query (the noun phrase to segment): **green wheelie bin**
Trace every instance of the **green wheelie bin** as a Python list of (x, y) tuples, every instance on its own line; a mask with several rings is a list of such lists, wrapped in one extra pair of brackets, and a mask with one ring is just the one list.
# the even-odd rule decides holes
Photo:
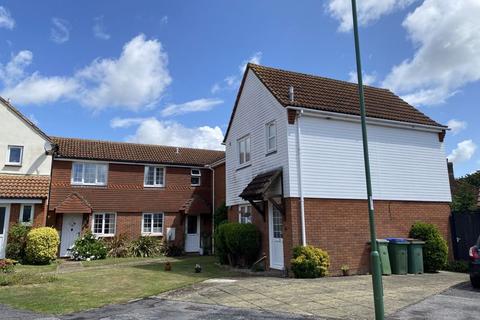
[[(377, 245), (378, 251), (380, 258), (382, 275), (390, 275), (392, 274), (389, 256), (388, 245), (388, 240), (384, 239), (377, 239)], [(370, 241), (367, 243), (370, 244)]]
[(399, 274), (404, 275), (408, 273), (408, 250), (409, 242), (403, 238), (387, 238), (388, 242), (388, 248), (391, 267), (393, 274)]
[(413, 274), (420, 274), (424, 272), (423, 261), (423, 247), (426, 242), (414, 239), (407, 239), (409, 243), (408, 250), (408, 273)]

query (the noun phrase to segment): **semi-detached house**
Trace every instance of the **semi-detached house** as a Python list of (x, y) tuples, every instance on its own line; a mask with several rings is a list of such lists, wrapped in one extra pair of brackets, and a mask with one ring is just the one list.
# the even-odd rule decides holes
[[(305, 244), (317, 246), (327, 250), (331, 258), (331, 273), (339, 273), (341, 265), (347, 264), (353, 272), (368, 272), (369, 233), (361, 131), (358, 102), (358, 88), (356, 84), (315, 76), (249, 64), (246, 69), (225, 137), (226, 155), (226, 201), (231, 221), (252, 222), (261, 229), (263, 237), (262, 250), (270, 268), (283, 270), (288, 268), (293, 246)], [(411, 225), (416, 221), (427, 221), (437, 225), (445, 238), (449, 239), (448, 234), (449, 204), (451, 200), (447, 165), (443, 144), (447, 127), (436, 122), (388, 90), (366, 86), (365, 93), (374, 201), (378, 237), (407, 236)]]

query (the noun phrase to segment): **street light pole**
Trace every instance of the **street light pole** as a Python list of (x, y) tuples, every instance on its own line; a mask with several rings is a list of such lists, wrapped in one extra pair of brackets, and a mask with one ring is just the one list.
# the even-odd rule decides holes
[(374, 214), (374, 208), (372, 194), (371, 176), (370, 169), (368, 145), (368, 141), (366, 121), (366, 115), (364, 97), (364, 91), (362, 77), (362, 73), (359, 41), (357, 17), (356, 0), (351, 0), (352, 4), (353, 23), (356, 57), (358, 84), (360, 107), (361, 120), (363, 144), (364, 161), (368, 202), (369, 217), (371, 244), (371, 261), (372, 277), (375, 312), (375, 320), (384, 320), (383, 288), (380, 262), (380, 258), (376, 238)]

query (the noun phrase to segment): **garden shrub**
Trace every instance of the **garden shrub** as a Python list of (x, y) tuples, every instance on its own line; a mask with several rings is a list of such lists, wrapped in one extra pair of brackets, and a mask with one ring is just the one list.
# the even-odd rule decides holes
[(328, 275), (328, 269), (330, 265), (330, 262), (328, 253), (321, 249), (309, 245), (305, 246), (298, 246), (293, 249), (293, 258), (291, 261), (291, 267), (292, 271), (297, 278), (314, 278), (323, 277)]
[(450, 261), (445, 265), (444, 270), (453, 272), (464, 273), (468, 273), (469, 271), (469, 263), (466, 261), (458, 260), (460, 261)]
[(228, 210), (224, 201), (220, 206), (215, 209), (214, 214), (214, 229), (217, 230), (218, 226), (221, 224), (228, 222)]
[(104, 239), (104, 243), (107, 249), (107, 254), (109, 257), (118, 258), (128, 257), (130, 254), (129, 246), (130, 244), (130, 240), (127, 234), (120, 234), (108, 239)]
[(9, 231), (6, 252), (6, 257), (12, 259), (16, 260), (22, 263), (26, 262), (26, 241), (28, 233), (31, 229), (31, 227), (18, 224), (16, 224), (11, 227)]
[(0, 259), (0, 273), (10, 273), (14, 272), (15, 264), (16, 266), (17, 262), (16, 260), (8, 259)]
[(423, 248), (423, 254), (424, 268), (426, 272), (436, 272), (444, 267), (447, 261), (448, 252), (448, 248), (446, 240), (441, 235), (438, 229), (435, 225), (421, 222), (417, 222), (412, 227), (410, 231), (410, 237), (425, 241), (425, 244)]
[(218, 226), (218, 227), (215, 232), (214, 239), (215, 254), (221, 264), (228, 264), (228, 249), (226, 244), (225, 233), (227, 223), (223, 223)]
[(260, 239), (260, 233), (255, 225), (251, 224), (229, 223), (225, 223), (220, 225), (217, 231), (216, 242), (216, 249), (220, 251), (217, 253), (224, 264), (226, 259), (233, 266), (250, 266), (258, 256), (261, 244)]
[(148, 236), (141, 236), (135, 240), (131, 242), (130, 247), (130, 251), (132, 256), (137, 257), (150, 257), (159, 256), (162, 251), (162, 245), (158, 239), (154, 237)]
[(89, 261), (92, 260), (105, 259), (107, 255), (107, 248), (102, 240), (96, 238), (91, 232), (92, 231), (87, 231), (84, 235), (75, 241), (74, 246), (70, 250), (71, 255), (74, 260), (85, 260)]
[(172, 241), (165, 240), (163, 244), (162, 243), (163, 254), (168, 257), (175, 257), (184, 255), (184, 250), (182, 246), (178, 245)]
[(29, 231), (27, 235), (25, 253), (26, 251), (26, 259), (28, 263), (35, 264), (48, 264), (52, 261), (56, 259), (57, 255), (58, 247), (60, 242), (58, 233), (54, 228), (48, 227), (42, 227), (38, 228), (35, 228)]

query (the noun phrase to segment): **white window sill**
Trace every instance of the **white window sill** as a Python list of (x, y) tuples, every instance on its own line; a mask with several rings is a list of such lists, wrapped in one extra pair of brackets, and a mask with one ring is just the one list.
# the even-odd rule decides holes
[(163, 233), (143, 233), (142, 231), (142, 236), (152, 236), (154, 237), (163, 236)]
[(97, 187), (104, 187), (108, 185), (106, 184), (96, 184), (80, 183), (73, 183), (72, 181), (71, 185), (74, 186), (80, 186)]
[(191, 184), (192, 187), (197, 187), (201, 186), (201, 184)]
[(116, 235), (114, 234), (93, 234), (95, 237), (100, 238), (114, 237)]
[(21, 167), (22, 165), (22, 163), (14, 163), (6, 162), (5, 164), (6, 166), (10, 166)]
[(238, 171), (251, 166), (252, 165), (251, 162), (247, 162), (249, 163), (244, 163), (240, 165), (239, 166), (236, 170)]
[(271, 150), (270, 150), (266, 152), (266, 156), (268, 156), (272, 154), (274, 154), (278, 151), (275, 149)]
[(23, 226), (31, 227), (33, 224), (33, 222), (24, 222), (20, 221), (19, 224)]
[(163, 188), (166, 186), (162, 185), (144, 185), (145, 188)]

